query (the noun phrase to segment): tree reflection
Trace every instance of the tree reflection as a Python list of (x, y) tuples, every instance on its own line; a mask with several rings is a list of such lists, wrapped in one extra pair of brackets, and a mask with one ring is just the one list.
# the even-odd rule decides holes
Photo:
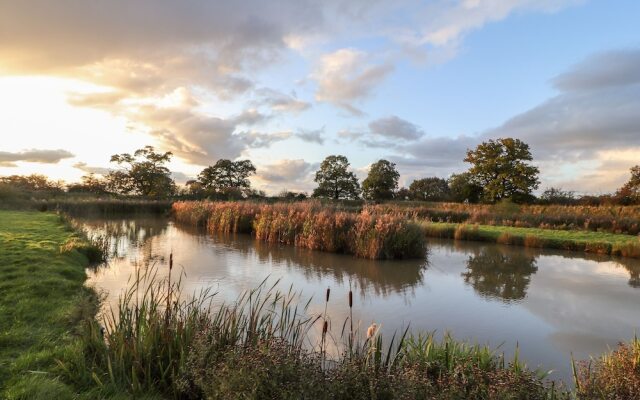
[(496, 246), (482, 247), (475, 255), (469, 257), (467, 264), (467, 271), (461, 274), (465, 282), (473, 287), (476, 292), (485, 297), (499, 299), (505, 302), (517, 301), (524, 298), (531, 279), (531, 275), (537, 271), (536, 258), (525, 254), (521, 251), (514, 251)]
[[(304, 275), (306, 279), (319, 279), (329, 276), (339, 283), (351, 282), (354, 288), (358, 288), (363, 293), (371, 289), (377, 296), (387, 296), (393, 293), (402, 293), (422, 285), (424, 273), (428, 264), (428, 259), (390, 260), (371, 260), (358, 258), (348, 255), (316, 251), (287, 245), (276, 245), (256, 240), (249, 235), (233, 235), (215, 234), (207, 237), (219, 246), (224, 246), (238, 252), (244, 256), (256, 256), (260, 262), (265, 264), (276, 263), (285, 265), (290, 269), (294, 269)], [(176, 228), (204, 238), (204, 231), (177, 223)]]
[(143, 217), (125, 218), (119, 219), (97, 218), (81, 218), (75, 219), (87, 233), (89, 237), (98, 238), (104, 241), (109, 259), (124, 257), (128, 253), (128, 249), (132, 247), (141, 248), (149, 245), (152, 238), (166, 232), (169, 222), (167, 218), (155, 216), (147, 216)]

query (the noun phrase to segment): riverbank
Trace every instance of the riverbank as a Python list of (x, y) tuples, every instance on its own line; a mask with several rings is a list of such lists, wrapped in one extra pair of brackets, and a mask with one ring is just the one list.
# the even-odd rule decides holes
[(88, 317), (92, 317), (96, 308), (95, 293), (83, 286), (86, 278), (85, 268), (89, 262), (86, 242), (63, 223), (58, 215), (29, 211), (0, 211), (0, 398), (13, 399), (64, 399), (73, 397), (76, 391), (68, 384), (58, 378), (61, 372), (56, 360), (62, 359), (70, 353), (78, 351), (81, 322)]
[[(121, 398), (227, 398), (241, 396), (249, 398), (419, 398), (448, 400), (454, 398), (524, 398), (533, 399), (570, 398), (570, 394), (557, 385), (553, 386), (516, 358), (507, 361), (493, 348), (456, 341), (449, 335), (439, 341), (431, 333), (401, 334), (383, 341), (374, 328), (370, 339), (366, 327), (351, 331), (349, 321), (332, 321), (328, 313), (295, 307), (295, 292), (278, 293), (265, 284), (221, 308), (209, 310), (207, 294), (190, 301), (188, 294), (181, 296), (179, 284), (168, 287), (166, 280), (155, 280), (153, 269), (131, 282), (115, 313), (126, 318), (114, 321), (107, 316), (95, 321), (92, 293), (83, 287), (86, 258), (79, 252), (84, 242), (54, 214), (27, 212), (0, 212), (0, 371), (0, 398), (14, 399)], [(637, 394), (639, 372), (629, 367), (640, 354), (640, 345), (634, 341), (616, 352), (614, 357), (605, 357), (592, 365), (577, 366), (577, 385), (585, 399), (598, 395), (605, 388), (611, 396), (621, 393), (630, 398)], [(341, 344), (348, 350), (343, 355), (327, 356), (326, 347)], [(352, 307), (351, 296), (338, 298), (332, 292), (325, 295), (328, 300)], [(329, 322), (326, 338), (323, 334), (325, 321)], [(618, 386), (616, 382), (633, 382)]]
[(320, 251), (351, 254), (361, 258), (378, 259), (421, 258), (425, 255), (425, 239), (419, 227), (411, 221), (401, 216), (373, 212), (369, 208), (358, 212), (348, 212), (313, 201), (294, 203), (263, 204), (251, 202), (175, 202), (172, 207), (173, 216), (179, 221), (196, 226), (205, 226), (210, 233), (251, 233), (259, 240), (271, 243), (285, 244)]
[(640, 258), (640, 239), (636, 236), (598, 232), (584, 231), (574, 231), (487, 225), (446, 223), (421, 221), (419, 223), (426, 236), (459, 240), (481, 241), (501, 244), (514, 245), (535, 248), (547, 248), (626, 257), (635, 258)]

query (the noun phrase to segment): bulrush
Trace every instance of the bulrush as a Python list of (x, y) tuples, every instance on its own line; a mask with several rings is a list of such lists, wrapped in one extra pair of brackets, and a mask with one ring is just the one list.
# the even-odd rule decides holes
[(271, 243), (287, 244), (310, 249), (331, 252), (353, 254), (359, 257), (373, 259), (420, 258), (425, 256), (425, 237), (419, 227), (402, 215), (387, 215), (377, 212), (375, 208), (366, 208), (359, 212), (351, 212), (341, 211), (332, 206), (326, 206), (316, 201), (293, 203), (260, 204), (248, 202), (176, 202), (172, 209), (177, 220), (196, 225), (205, 225), (210, 233), (252, 233), (259, 240)]
[(367, 332), (367, 338), (370, 339), (376, 334), (377, 328), (377, 324), (374, 322), (368, 327)]

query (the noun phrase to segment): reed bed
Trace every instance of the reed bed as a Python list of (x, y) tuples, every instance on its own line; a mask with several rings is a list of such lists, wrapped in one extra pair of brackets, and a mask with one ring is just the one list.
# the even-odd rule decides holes
[(493, 205), (481, 204), (439, 203), (409, 204), (393, 203), (375, 206), (377, 212), (395, 215), (403, 215), (412, 219), (419, 219), (434, 222), (460, 223), (529, 228), (535, 228), (559, 230), (578, 230), (633, 235), (638, 235), (640, 231), (640, 206), (577, 206), (555, 205), (521, 205), (510, 203), (501, 203)]
[(262, 204), (250, 202), (178, 202), (173, 204), (173, 214), (177, 220), (199, 226), (205, 226), (210, 233), (252, 233), (259, 240), (271, 243), (288, 244), (315, 250), (353, 254), (359, 257), (373, 259), (418, 258), (425, 256), (425, 239), (419, 227), (411, 221), (399, 215), (382, 214), (373, 208), (366, 208), (359, 212), (347, 212), (332, 206), (325, 206), (317, 201), (290, 203)]
[[(112, 395), (149, 396), (182, 399), (270, 398), (357, 399), (381, 399), (412, 398), (435, 399), (479, 398), (496, 399), (544, 399), (567, 398), (568, 393), (545, 381), (545, 373), (529, 370), (517, 357), (507, 362), (502, 355), (485, 346), (458, 342), (448, 335), (439, 341), (433, 333), (410, 335), (408, 330), (386, 342), (374, 326), (363, 336), (352, 320), (343, 322), (341, 334), (333, 331), (326, 308), (329, 301), (346, 301), (353, 308), (353, 297), (332, 300), (327, 288), (324, 313), (315, 315), (309, 313), (309, 302), (301, 302), (301, 295), (290, 288), (285, 293), (264, 281), (258, 288), (244, 293), (235, 302), (212, 306), (216, 293), (203, 292), (188, 298), (182, 292), (180, 280), (158, 279), (157, 270), (152, 268), (135, 276), (115, 309), (105, 314), (99, 323), (92, 319), (86, 319), (82, 343), (83, 350), (59, 363), (65, 379), (74, 381), (77, 387), (84, 387), (88, 396), (99, 398)], [(341, 353), (327, 355), (327, 345), (331, 341), (344, 343)], [(321, 329), (320, 338), (314, 333)]]
[(573, 367), (576, 390), (578, 398), (582, 400), (601, 399), (623, 400), (640, 398), (640, 340), (636, 337), (628, 343), (620, 343), (618, 348), (609, 353), (587, 361), (573, 362)]

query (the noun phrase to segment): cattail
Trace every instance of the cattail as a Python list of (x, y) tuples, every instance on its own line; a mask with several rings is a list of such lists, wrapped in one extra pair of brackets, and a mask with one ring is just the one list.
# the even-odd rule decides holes
[(353, 304), (353, 294), (351, 290), (350, 289), (348, 297), (349, 303), (349, 307), (352, 308)]
[(173, 253), (170, 253), (169, 264), (169, 269), (171, 270), (173, 266)]
[(375, 334), (377, 329), (377, 324), (374, 322), (368, 327), (367, 332), (367, 337), (368, 339), (372, 338)]
[(328, 287), (326, 291), (326, 302), (328, 302), (330, 297), (330, 287)]
[(326, 334), (328, 330), (328, 322), (325, 320), (323, 324), (323, 330), (322, 332), (323, 336), (326, 335)]

